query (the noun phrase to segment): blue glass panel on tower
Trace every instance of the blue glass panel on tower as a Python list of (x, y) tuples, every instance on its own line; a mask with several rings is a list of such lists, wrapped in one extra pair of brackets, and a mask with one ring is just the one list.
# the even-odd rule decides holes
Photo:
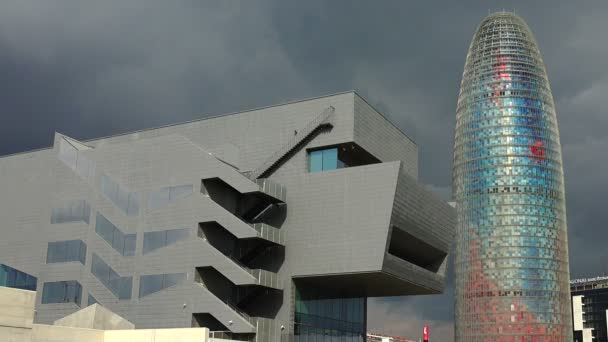
[(453, 186), (458, 215), (457, 244), (455, 261), (456, 275), (456, 341), (572, 341), (565, 199), (560, 140), (553, 99), (540, 51), (528, 26), (521, 18), (511, 13), (498, 12), (484, 19), (476, 32), (468, 52), (458, 101), (454, 151)]

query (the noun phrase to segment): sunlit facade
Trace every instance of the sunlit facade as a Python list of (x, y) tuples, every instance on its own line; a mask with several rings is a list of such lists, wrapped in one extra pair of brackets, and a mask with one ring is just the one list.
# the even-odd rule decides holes
[(561, 151), (554, 104), (542, 57), (532, 33), (524, 21), (513, 13), (499, 12), (486, 17), (477, 30), (468, 52), (458, 101), (454, 156), (453, 185), (458, 215), (456, 259), (456, 342), (484, 341), (572, 341), (566, 216)]

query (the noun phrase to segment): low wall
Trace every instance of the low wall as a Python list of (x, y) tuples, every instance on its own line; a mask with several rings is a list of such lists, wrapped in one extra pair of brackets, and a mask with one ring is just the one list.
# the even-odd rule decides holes
[(209, 342), (209, 330), (206, 328), (184, 328), (182, 329), (157, 329), (123, 330), (111, 330), (105, 331), (105, 338), (104, 342), (121, 342), (125, 341), (134, 342)]

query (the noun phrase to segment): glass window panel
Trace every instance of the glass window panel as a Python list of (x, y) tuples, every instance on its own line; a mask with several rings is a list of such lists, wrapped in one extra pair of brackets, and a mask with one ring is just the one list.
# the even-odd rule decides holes
[(333, 149), (323, 150), (322, 153), (322, 167), (323, 171), (332, 170), (337, 169), (338, 153), (338, 152), (337, 148), (331, 148)]
[(187, 239), (189, 235), (190, 231), (190, 229), (186, 228), (184, 229), (178, 229), (170, 230), (166, 231), (166, 244), (167, 246), (179, 241)]
[(95, 254), (93, 254), (91, 266), (91, 272), (101, 281), (105, 283), (109, 280), (109, 267)]
[(80, 201), (74, 201), (70, 202), (70, 220), (73, 221), (79, 220), (79, 219), (84, 217), (83, 212), (84, 210), (83, 201), (78, 200)]
[(35, 291), (37, 286), (37, 278), (30, 275), (27, 275), (25, 289), (33, 291)]
[(109, 243), (111, 244), (113, 239), (113, 225), (104, 217), (100, 214), (98, 213), (96, 217), (96, 227), (95, 229), (98, 234), (99, 235), (105, 240)]
[(86, 263), (86, 248), (87, 248), (85, 243), (81, 241), (80, 240), (79, 259), (78, 259), (84, 266)]
[(76, 281), (60, 281), (58, 282), (53, 282), (45, 283), (43, 287), (42, 304), (61, 303), (72, 302), (80, 306), (81, 302), (81, 296), (82, 288), (80, 284)]
[(122, 277), (119, 283), (118, 294), (118, 298), (121, 300), (126, 300), (131, 298), (132, 292), (132, 277)]
[(87, 201), (83, 201), (83, 210), (81, 219), (88, 224), (90, 223), (90, 219), (89, 221), (90, 215), (90, 206)]
[(113, 234), (112, 247), (122, 255), (124, 254), (124, 239), (123, 234), (117, 229), (113, 229)]
[(143, 253), (145, 254), (162, 247), (166, 245), (166, 231), (160, 231), (158, 232), (148, 232), (144, 233), (144, 238)]
[(140, 277), (140, 284), (139, 297), (141, 298), (152, 293), (159, 291), (163, 288), (163, 274), (159, 275), (145, 275)]
[(75, 148), (64, 139), (62, 139), (60, 143), (59, 152), (59, 156), (62, 161), (72, 169), (76, 169), (77, 152), (76, 148)]
[(64, 251), (66, 251), (65, 256), (65, 261), (76, 261), (80, 259), (80, 240), (70, 240), (72, 241), (67, 241), (63, 242)]
[(0, 265), (0, 286), (7, 286), (7, 270), (4, 265)]
[(176, 274), (166, 274), (164, 275), (164, 279), (163, 288), (167, 288), (178, 284), (183, 281), (186, 277), (186, 273), (180, 273)]
[(184, 197), (189, 195), (193, 193), (193, 185), (183, 185), (179, 186), (171, 187), (169, 201), (173, 201), (181, 197)]
[(126, 234), (128, 235), (124, 235), (124, 245), (123, 256), (133, 256), (135, 255), (136, 241), (136, 234)]
[(16, 283), (16, 275), (17, 271), (14, 269), (9, 267), (7, 271), (7, 283), (8, 287), (14, 287)]
[(88, 161), (81, 152), (77, 154), (77, 159), (76, 172), (82, 177), (87, 178), (89, 174), (89, 167), (90, 163)]
[(137, 193), (133, 192), (129, 193), (128, 201), (127, 214), (129, 216), (137, 216), (139, 211), (139, 206)]
[(120, 189), (117, 191), (117, 195), (114, 204), (120, 209), (126, 213), (128, 209), (129, 195), (129, 193), (121, 190)]
[(18, 288), (24, 288), (26, 283), (26, 274), (22, 272), (16, 272), (16, 276), (15, 287)]
[(124, 256), (133, 256), (135, 253), (135, 244), (136, 234), (124, 234), (108, 220), (97, 212), (96, 223), (96, 232), (117, 251)]
[(99, 302), (90, 294), (89, 293), (88, 298), (87, 305), (89, 306), (95, 304)]
[(93, 254), (91, 272), (115, 295), (120, 299), (130, 299), (131, 295), (132, 277), (122, 277), (116, 272), (100, 258), (95, 254)]
[(58, 252), (56, 247), (57, 243), (55, 242), (49, 242), (47, 248), (47, 264), (52, 263), (59, 262), (59, 256), (57, 252)]
[(153, 209), (157, 209), (162, 207), (168, 204), (169, 203), (170, 189), (171, 188), (164, 188), (157, 191), (150, 192), (148, 196), (148, 208)]
[(118, 184), (114, 183), (108, 176), (102, 174), (101, 179), (101, 186), (102, 192), (106, 197), (112, 201), (117, 197), (118, 188)]
[(311, 151), (309, 155), (309, 172), (318, 172), (323, 170), (323, 152), (321, 151)]
[(64, 207), (52, 208), (51, 217), (51, 223), (53, 224), (69, 222), (82, 221), (89, 223), (90, 210), (90, 206), (86, 201), (82, 200), (67, 202)]
[(72, 302), (77, 304), (80, 305), (81, 301), (81, 288), (80, 284), (76, 284), (75, 282), (67, 282), (65, 298), (64, 299), (65, 302)]

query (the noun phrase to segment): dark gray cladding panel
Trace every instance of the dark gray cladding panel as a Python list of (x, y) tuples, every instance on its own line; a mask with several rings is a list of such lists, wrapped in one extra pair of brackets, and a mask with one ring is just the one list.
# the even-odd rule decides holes
[[(414, 273), (415, 281), (405, 280), (387, 272), (365, 272), (361, 273), (349, 273), (309, 277), (293, 278), (296, 284), (318, 289), (322, 289), (325, 294), (329, 296), (346, 297), (352, 296), (357, 297), (361, 296), (370, 297), (396, 296), (434, 294), (439, 292), (443, 287), (436, 282), (444, 282), (437, 276), (420, 273)], [(423, 281), (424, 285), (420, 285)]]
[(402, 169), (400, 170), (391, 221), (391, 225), (403, 230), (409, 234), (441, 251), (447, 253), (454, 238), (456, 220), (455, 209), (432, 192), (415, 180), (406, 172)]

